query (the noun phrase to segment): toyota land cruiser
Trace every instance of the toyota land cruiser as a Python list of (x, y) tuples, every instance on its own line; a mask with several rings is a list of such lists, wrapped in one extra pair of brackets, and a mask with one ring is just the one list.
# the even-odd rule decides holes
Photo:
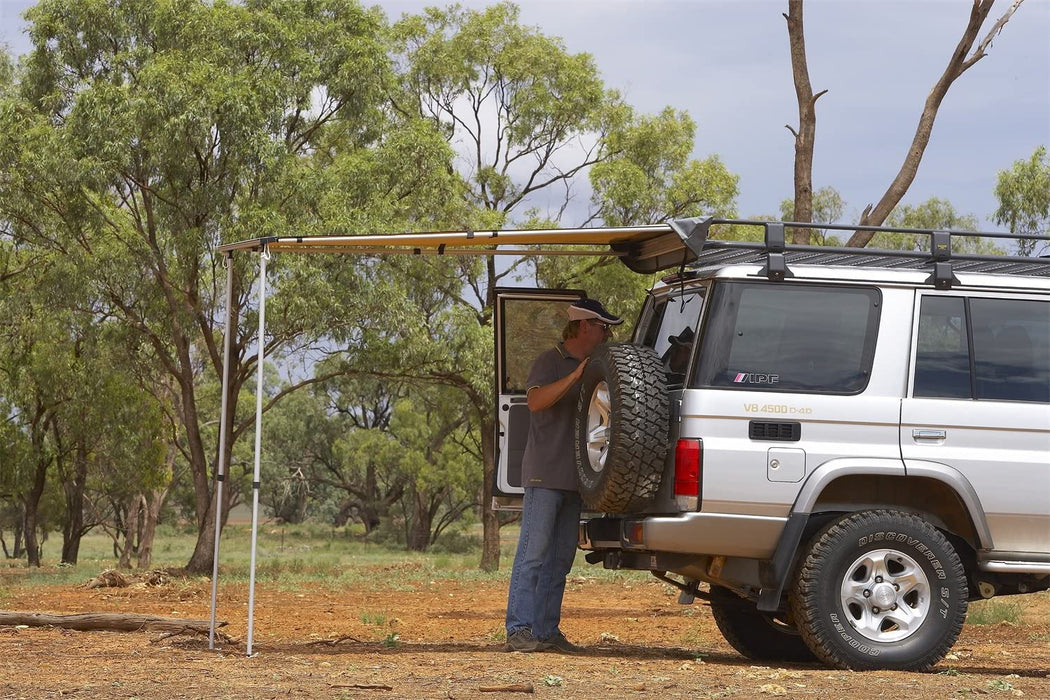
[[(709, 220), (671, 222), (683, 247), (648, 252), (638, 270), (677, 268), (650, 291), (629, 343), (603, 345), (587, 365), (576, 415), (578, 483), (589, 513), (580, 524), (580, 542), (588, 561), (609, 568), (647, 570), (681, 590), (680, 603), (709, 600), (717, 626), (735, 649), (754, 660), (812, 660), (851, 669), (929, 669), (952, 647), (964, 623), (968, 601), (1050, 588), (1050, 259), (959, 254), (958, 242), (977, 233), (906, 230), (928, 244), (921, 251), (889, 251), (786, 245), (784, 230), (811, 224)], [(520, 463), (528, 423), (523, 384), (532, 358), (557, 338), (567, 305), (583, 291), (499, 289), (496, 309), (498, 502), (506, 504), (520, 493)], [(712, 225), (761, 226), (765, 241), (754, 243), (710, 240)], [(629, 266), (638, 249), (625, 242), (620, 250)]]

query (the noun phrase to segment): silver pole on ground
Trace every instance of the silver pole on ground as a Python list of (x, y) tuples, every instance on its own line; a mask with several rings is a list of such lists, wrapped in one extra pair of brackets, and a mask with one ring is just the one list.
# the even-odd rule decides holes
[(216, 476), (216, 491), (214, 508), (215, 522), (211, 601), (209, 632), (209, 649), (214, 649), (216, 618), (218, 571), (221, 525), (221, 511), (223, 500), (223, 488), (226, 466), (225, 462), (227, 434), (227, 419), (229, 384), (230, 356), (233, 310), (233, 271), (232, 252), (225, 254), (224, 265), (227, 270), (226, 299), (226, 310), (224, 345), (218, 462)]
[(255, 581), (260, 478), (263, 389), (265, 314), (266, 270), (269, 253), (264, 247), (260, 256), (259, 285), (259, 316), (256, 403), (255, 439), (254, 452), (254, 467), (252, 487), (253, 500), (252, 513), (250, 571), (247, 634), (247, 656), (252, 656)]

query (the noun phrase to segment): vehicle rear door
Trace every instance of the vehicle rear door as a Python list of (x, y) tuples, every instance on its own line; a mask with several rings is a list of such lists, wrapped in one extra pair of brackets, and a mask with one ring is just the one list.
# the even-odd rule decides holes
[(526, 382), (532, 362), (541, 353), (561, 340), (561, 333), (568, 320), (566, 309), (571, 303), (587, 295), (581, 290), (563, 290), (520, 288), (497, 288), (494, 317), (496, 386), (495, 456), (496, 472), (493, 502), (494, 509), (519, 509), (524, 492), (521, 482), (521, 464), (528, 434), (530, 418), (526, 400)]
[(971, 485), (985, 516), (993, 549), (1000, 553), (1014, 553), (1019, 560), (1045, 561), (1050, 552), (1050, 461), (1050, 302), (1025, 295), (933, 291), (917, 295), (912, 377), (909, 395), (903, 402), (900, 435), (901, 450), (909, 475), (933, 474), (957, 486)]

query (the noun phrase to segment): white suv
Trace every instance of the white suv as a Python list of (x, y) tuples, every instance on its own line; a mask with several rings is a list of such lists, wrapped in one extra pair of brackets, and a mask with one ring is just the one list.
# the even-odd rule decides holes
[[(680, 268), (651, 289), (630, 343), (604, 345), (587, 364), (577, 414), (577, 468), (581, 493), (592, 515), (581, 522), (580, 541), (589, 561), (613, 568), (648, 570), (682, 590), (681, 603), (705, 597), (726, 640), (753, 660), (812, 660), (854, 669), (928, 669), (942, 658), (960, 633), (969, 600), (1050, 588), (1050, 259), (957, 254), (951, 244), (971, 232), (905, 231), (929, 240), (929, 253), (784, 245), (784, 230), (800, 224), (706, 220), (672, 222), (690, 264), (678, 266), (674, 250), (640, 260), (628, 243), (620, 247), (628, 265), (644, 271), (671, 265)], [(523, 387), (530, 361), (558, 337), (566, 305), (581, 291), (500, 289), (496, 312), (498, 401), (498, 500), (505, 504), (520, 492), (520, 460), (529, 421)], [(761, 244), (708, 240), (711, 225), (760, 225), (766, 232)]]

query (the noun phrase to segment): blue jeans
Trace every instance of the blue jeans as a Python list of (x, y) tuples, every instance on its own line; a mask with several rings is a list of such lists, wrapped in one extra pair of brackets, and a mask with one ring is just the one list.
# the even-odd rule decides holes
[(558, 633), (566, 578), (572, 566), (577, 548), (581, 501), (579, 493), (535, 487), (525, 488), (521, 529), (510, 581), (505, 625), (508, 636), (521, 629), (530, 628), (536, 639), (545, 640)]

